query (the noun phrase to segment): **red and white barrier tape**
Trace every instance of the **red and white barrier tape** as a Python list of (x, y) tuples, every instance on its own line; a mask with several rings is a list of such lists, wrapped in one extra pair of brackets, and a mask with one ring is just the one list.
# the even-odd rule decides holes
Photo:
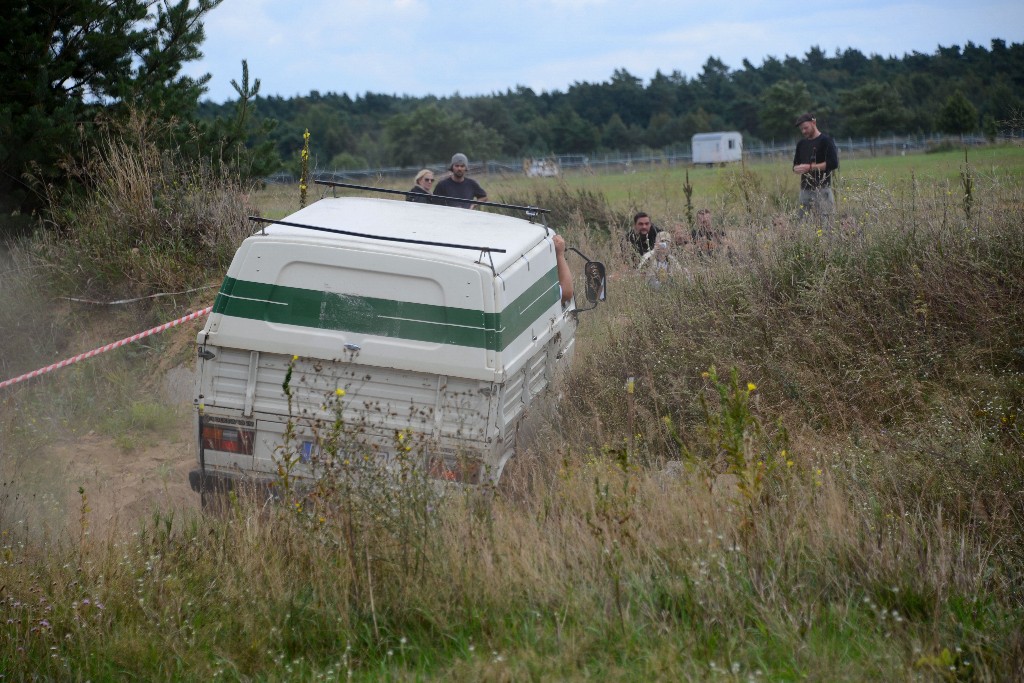
[(178, 319), (148, 330), (92, 350), (76, 356), (14, 378), (0, 382), (0, 389), (13, 384), (39, 376), (100, 354), (160, 332), (180, 324), (208, 314), (212, 311), (212, 306), (189, 314)]

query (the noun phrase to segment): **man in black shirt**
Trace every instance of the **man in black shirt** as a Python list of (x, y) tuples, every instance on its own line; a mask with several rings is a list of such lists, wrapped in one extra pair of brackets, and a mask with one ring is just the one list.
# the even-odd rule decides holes
[(634, 251), (633, 260), (635, 263), (639, 263), (640, 258), (649, 251), (653, 250), (657, 240), (657, 236), (660, 231), (652, 222), (648, 214), (642, 211), (635, 214), (633, 228), (628, 231), (625, 238)]
[(803, 218), (810, 211), (829, 228), (834, 210), (834, 198), (831, 186), (832, 175), (839, 167), (838, 152), (835, 143), (831, 137), (818, 131), (814, 114), (806, 113), (797, 118), (796, 123), (804, 139), (798, 142), (793, 163), (793, 172), (800, 175), (801, 180), (799, 217)]
[(480, 208), (480, 205), (458, 200), (474, 200), (485, 201), (487, 197), (486, 193), (478, 183), (467, 176), (468, 160), (465, 154), (455, 153), (452, 158), (449, 168), (451, 175), (436, 185), (434, 191), (434, 198), (447, 197), (452, 199), (443, 200), (437, 199), (437, 203), (460, 208)]

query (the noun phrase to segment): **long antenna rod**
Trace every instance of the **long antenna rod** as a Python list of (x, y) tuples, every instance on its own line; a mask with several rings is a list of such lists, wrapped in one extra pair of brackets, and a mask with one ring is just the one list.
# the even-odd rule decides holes
[(313, 183), (328, 186), (362, 190), (389, 194), (393, 194), (423, 198), (429, 198), (437, 200), (449, 200), (476, 205), (503, 208), (523, 211), (529, 216), (540, 214), (549, 214), (550, 210), (532, 206), (524, 206), (455, 198), (444, 197), (440, 195), (424, 194), (407, 191), (395, 190), (343, 183), (333, 181), (315, 180)]
[(477, 246), (446, 243), (412, 239), (374, 235), (304, 224), (252, 216), (248, 216), (249, 220), (257, 223), (281, 225), (318, 231), (391, 242), (444, 247), (485, 252), (506, 253), (505, 249)]

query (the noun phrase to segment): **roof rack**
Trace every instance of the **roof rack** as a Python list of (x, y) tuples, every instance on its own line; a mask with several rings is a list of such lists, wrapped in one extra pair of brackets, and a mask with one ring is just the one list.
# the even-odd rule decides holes
[(506, 249), (481, 246), (457, 244), (397, 237), (383, 236), (357, 232), (274, 219), (264, 218), (256, 216), (248, 216), (248, 220), (262, 224), (261, 229), (265, 228), (265, 224), (280, 225), (310, 230), (398, 243), (445, 247), (449, 248), (476, 251), (481, 252), (477, 262), (483, 263), (485, 255), (488, 261), (485, 265), (489, 266), (496, 276), (497, 272), (495, 268), (492, 253), (507, 253)]
[(276, 219), (272, 219), (255, 216), (248, 216), (248, 220), (256, 223), (280, 225), (318, 231), (391, 242), (444, 247), (484, 252), (506, 253), (505, 249), (480, 246), (456, 244), (396, 237), (383, 236), (299, 223)]

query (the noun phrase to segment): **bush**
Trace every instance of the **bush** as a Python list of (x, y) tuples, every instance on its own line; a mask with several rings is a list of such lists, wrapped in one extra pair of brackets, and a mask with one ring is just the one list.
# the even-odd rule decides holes
[(603, 193), (582, 188), (573, 190), (562, 182), (553, 187), (536, 188), (531, 192), (518, 192), (500, 196), (497, 200), (502, 203), (524, 206), (534, 206), (550, 210), (547, 223), (560, 231), (563, 226), (577, 226), (596, 236), (608, 236), (619, 233), (623, 226), (631, 224), (626, 214), (612, 209)]
[(46, 265), (61, 288), (96, 295), (139, 295), (162, 291), (188, 289), (206, 282), (211, 270), (225, 268), (238, 245), (251, 230), (246, 216), (252, 212), (247, 186), (221, 170), (225, 165), (192, 161), (174, 151), (161, 151), (156, 142), (168, 129), (136, 114), (122, 129), (110, 130), (86, 156), (87, 162), (68, 166), (66, 172), (78, 176), (86, 190), (75, 193), (52, 190), (48, 196), (48, 219), (33, 248)]

